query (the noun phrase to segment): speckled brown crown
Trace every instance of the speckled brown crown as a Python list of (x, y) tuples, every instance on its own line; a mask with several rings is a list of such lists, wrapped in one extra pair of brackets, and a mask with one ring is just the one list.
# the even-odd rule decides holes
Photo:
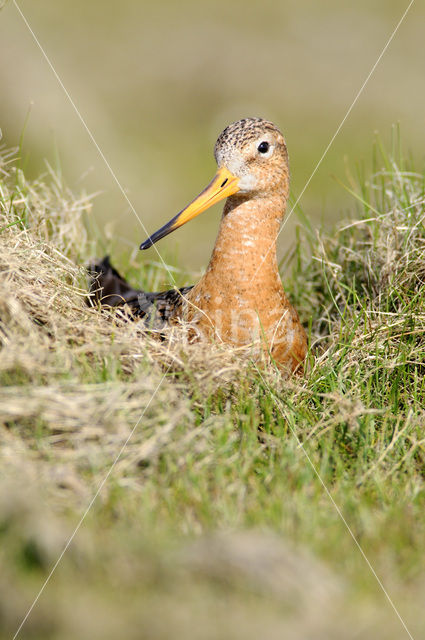
[(283, 138), (283, 136), (279, 129), (271, 122), (260, 118), (245, 118), (231, 124), (224, 129), (217, 139), (214, 150), (215, 157), (217, 157), (217, 151), (225, 145), (229, 145), (238, 147), (242, 147), (250, 141), (257, 138), (266, 132), (278, 133)]

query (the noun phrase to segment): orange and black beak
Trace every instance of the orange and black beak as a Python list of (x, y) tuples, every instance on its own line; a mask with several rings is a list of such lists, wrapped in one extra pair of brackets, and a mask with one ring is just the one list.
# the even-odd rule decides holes
[(167, 223), (140, 245), (140, 249), (144, 250), (149, 248), (159, 240), (180, 227), (213, 205), (225, 198), (239, 191), (239, 179), (235, 176), (226, 168), (222, 166), (217, 172), (214, 178), (202, 192), (186, 207)]

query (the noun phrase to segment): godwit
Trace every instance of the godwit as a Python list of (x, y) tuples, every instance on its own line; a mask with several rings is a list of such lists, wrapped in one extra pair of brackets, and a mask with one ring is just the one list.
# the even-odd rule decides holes
[(129, 304), (134, 315), (148, 318), (150, 322), (174, 322), (181, 319), (189, 322), (199, 337), (212, 337), (237, 346), (252, 345), (254, 355), (262, 351), (268, 352), (280, 368), (292, 371), (301, 368), (307, 349), (306, 335), (297, 313), (286, 296), (278, 270), (276, 254), (276, 242), (287, 201), (289, 189), (288, 155), (284, 137), (273, 123), (258, 118), (246, 118), (229, 125), (218, 137), (214, 150), (218, 170), (212, 181), (192, 202), (160, 229), (140, 245), (144, 251), (155, 243), (222, 199), (227, 198), (224, 208), (217, 240), (206, 272), (195, 286), (158, 293), (148, 293), (132, 289), (111, 266), (107, 258), (95, 267), (97, 295), (106, 305)]

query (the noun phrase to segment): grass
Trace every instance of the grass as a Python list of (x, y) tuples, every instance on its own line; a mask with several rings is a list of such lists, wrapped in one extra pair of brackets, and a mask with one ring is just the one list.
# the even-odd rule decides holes
[[(396, 144), (390, 153), (376, 145), (372, 174), (347, 177), (353, 215), (330, 232), (300, 228), (294, 252), (282, 266), (288, 291), (310, 334), (309, 366), (305, 377), (284, 381), (271, 366), (258, 367), (221, 345), (187, 345), (175, 334), (162, 344), (145, 334), (139, 325), (125, 322), (118, 314), (109, 317), (86, 305), (84, 266), (97, 249), (87, 229), (91, 199), (75, 197), (50, 170), (36, 182), (27, 181), (12, 153), (3, 150), (0, 163), (0, 474), (0, 636), (12, 636), (127, 437), (132, 437), (20, 635), (29, 638), (257, 638), (401, 638), (407, 635), (323, 487), (322, 480), (415, 638), (423, 637), (425, 503), (424, 492), (425, 421), (424, 370), (425, 357), (424, 226), (424, 175), (409, 167)], [(148, 289), (169, 279), (162, 266), (148, 262), (137, 277), (134, 255), (123, 268)], [(187, 284), (184, 272), (176, 271), (177, 285)]]

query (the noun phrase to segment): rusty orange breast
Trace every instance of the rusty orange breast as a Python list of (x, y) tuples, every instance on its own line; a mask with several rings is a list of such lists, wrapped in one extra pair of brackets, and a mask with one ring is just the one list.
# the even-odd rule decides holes
[(280, 195), (263, 198), (230, 198), (226, 204), (214, 250), (205, 275), (186, 296), (187, 302), (184, 313), (201, 337), (208, 336), (238, 346), (250, 346), (254, 356), (266, 350), (281, 367), (293, 370), (304, 360), (307, 347), (306, 336), (297, 314), (286, 296), (278, 271), (276, 256), (276, 238), (283, 212), (284, 203)]

